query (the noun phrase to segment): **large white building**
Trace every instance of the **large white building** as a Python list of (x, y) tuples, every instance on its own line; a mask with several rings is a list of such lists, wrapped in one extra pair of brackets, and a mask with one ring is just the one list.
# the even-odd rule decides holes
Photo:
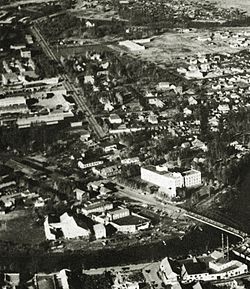
[(172, 173), (165, 170), (164, 168), (160, 167), (146, 166), (148, 167), (141, 168), (141, 179), (147, 182), (149, 182), (160, 187), (160, 190), (165, 193), (171, 198), (177, 197), (176, 196), (176, 188), (181, 187), (183, 187), (184, 183), (183, 176), (179, 173)]
[(17, 96), (19, 97), (8, 97), (1, 99), (0, 100), (0, 115), (3, 114), (11, 113), (12, 114), (20, 113), (21, 114), (26, 113), (29, 111), (27, 106), (26, 103), (25, 97), (21, 96)]
[(164, 193), (169, 197), (172, 198), (176, 197), (176, 189), (184, 187), (188, 188), (195, 187), (201, 185), (201, 172), (196, 170), (189, 170), (182, 173), (178, 172), (170, 172), (166, 166), (148, 166), (146, 167), (141, 167), (141, 179), (147, 182), (151, 183), (160, 187), (160, 191)]
[(188, 188), (197, 186), (201, 185), (201, 172), (197, 170), (189, 170), (182, 173), (184, 180), (184, 186)]
[(72, 239), (82, 237), (88, 237), (90, 234), (89, 230), (88, 230), (77, 225), (77, 224), (74, 218), (66, 213), (65, 213), (58, 218), (52, 218), (48, 215), (45, 219), (44, 226), (45, 235), (47, 240), (56, 240), (58, 236), (62, 236), (66, 239)]
[(186, 283), (190, 283), (194, 281), (203, 281), (224, 280), (229, 279), (247, 273), (248, 269), (247, 265), (239, 261), (235, 260), (228, 261), (223, 258), (218, 260), (213, 261), (208, 263), (208, 268), (203, 264), (198, 262), (183, 264), (181, 270), (181, 278), (182, 282)]
[(160, 264), (160, 271), (161, 277), (165, 285), (172, 285), (176, 283), (178, 283), (179, 275), (176, 271), (171, 265), (172, 260), (171, 260), (167, 257), (163, 259)]

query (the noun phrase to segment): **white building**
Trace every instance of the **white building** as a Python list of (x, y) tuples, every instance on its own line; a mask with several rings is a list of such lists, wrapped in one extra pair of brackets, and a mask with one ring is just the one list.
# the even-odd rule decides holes
[(13, 113), (19, 113), (23, 114), (28, 112), (29, 111), (27, 106), (25, 97), (21, 96), (17, 96), (19, 97), (9, 97), (1, 99), (0, 100), (0, 114)]
[(121, 208), (107, 212), (107, 217), (109, 221), (117, 220), (118, 219), (123, 218), (130, 215), (130, 213), (129, 209), (125, 208)]
[(53, 218), (53, 221), (48, 215), (46, 218), (44, 224), (45, 235), (47, 240), (56, 240), (57, 238), (57, 233), (61, 232), (64, 238), (67, 239), (72, 239), (82, 237), (88, 237), (90, 233), (89, 230), (83, 228), (77, 225), (77, 224), (74, 218), (66, 213), (64, 213), (64, 214), (59, 217), (61, 218)]
[(199, 186), (200, 186), (202, 182), (201, 181), (201, 172), (197, 170), (190, 170), (182, 173), (184, 180), (184, 184), (186, 188), (194, 187)]
[(178, 282), (178, 275), (173, 269), (170, 263), (170, 261), (168, 257), (167, 257), (163, 259), (160, 264), (160, 268), (161, 276), (165, 285), (171, 285)]
[(126, 40), (124, 41), (120, 41), (119, 44), (120, 46), (124, 46), (125, 47), (129, 50), (133, 52), (137, 52), (145, 50), (145, 47), (142, 45), (136, 43), (130, 40)]
[(21, 49), (20, 52), (21, 57), (24, 58), (31, 58), (31, 51), (27, 49)]
[(121, 124), (122, 122), (122, 120), (119, 115), (115, 114), (110, 114), (109, 118), (109, 122), (112, 124)]
[(185, 264), (182, 265), (181, 272), (181, 278), (184, 283), (190, 283), (194, 281), (203, 281), (224, 280), (228, 279), (244, 274), (248, 273), (248, 268), (246, 264), (239, 262), (241, 261), (234, 260), (228, 261), (223, 258), (208, 263), (208, 270), (206, 267), (205, 263), (194, 262)]
[(149, 182), (160, 187), (160, 190), (165, 193), (171, 198), (177, 197), (176, 196), (176, 188), (181, 187), (183, 187), (184, 183), (183, 176), (179, 173), (172, 173), (167, 171), (163, 168), (150, 166), (148, 166), (144, 168), (142, 166), (141, 171), (141, 179), (147, 182)]
[(113, 204), (109, 202), (104, 202), (98, 201), (100, 202), (89, 203), (91, 204), (86, 204), (81, 210), (82, 213), (86, 215), (88, 215), (94, 213), (102, 213), (106, 211), (114, 209), (113, 208)]
[(106, 229), (104, 225), (102, 224), (95, 224), (93, 227), (96, 239), (99, 239), (106, 238)]

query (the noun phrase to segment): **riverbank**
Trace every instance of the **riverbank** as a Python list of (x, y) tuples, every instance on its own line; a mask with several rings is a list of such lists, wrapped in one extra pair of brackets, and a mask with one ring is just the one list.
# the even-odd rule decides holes
[[(24, 274), (40, 272), (50, 272), (57, 271), (64, 268), (68, 268), (72, 270), (78, 270), (94, 268), (143, 263), (157, 261), (169, 256), (176, 258), (183, 258), (190, 254), (193, 255), (201, 254), (220, 246), (221, 238), (221, 232), (213, 228), (207, 226), (203, 227), (198, 226), (182, 238), (183, 239), (177, 238), (159, 242), (132, 246), (126, 248), (108, 249), (104, 249), (96, 251), (91, 251), (87, 250), (83, 251), (78, 251), (59, 253), (46, 253), (31, 251), (25, 254), (15, 254), (14, 252), (11, 254), (3, 254), (0, 260), (0, 270), (20, 272)], [(235, 243), (239, 241), (236, 237), (230, 236), (230, 243)]]

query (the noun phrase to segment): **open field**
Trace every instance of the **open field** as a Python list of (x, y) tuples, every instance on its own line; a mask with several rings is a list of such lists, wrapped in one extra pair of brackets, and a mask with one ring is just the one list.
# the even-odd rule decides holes
[(208, 1), (216, 3), (220, 6), (224, 8), (227, 8), (234, 7), (247, 11), (249, 15), (250, 13), (250, 1), (248, 0), (210, 0)]
[(43, 229), (43, 226), (39, 226), (34, 223), (34, 216), (32, 216), (32, 212), (29, 210), (16, 210), (0, 217), (1, 228), (0, 231), (0, 239), (7, 241), (12, 241), (16, 243), (29, 243), (36, 244), (45, 241), (45, 237)]
[[(138, 52), (129, 52), (126, 50), (129, 54), (133, 55), (143, 60), (156, 63), (158, 65), (167, 65), (175, 63), (175, 64), (183, 62), (185, 58), (194, 55), (201, 54), (226, 53), (235, 53), (243, 49), (241, 48), (234, 48), (229, 45), (229, 41), (219, 39), (212, 42), (216, 43), (212, 45), (205, 41), (199, 41), (197, 37), (205, 38), (211, 35), (212, 30), (198, 30), (200, 31), (182, 33), (178, 32), (171, 33), (169, 32), (153, 38), (150, 43), (145, 44), (146, 50)], [(221, 28), (220, 31), (227, 30), (227, 31), (238, 32), (246, 31), (250, 32), (250, 28), (232, 28), (228, 29), (224, 28)], [(125, 51), (125, 49), (121, 46), (115, 46), (116, 50)]]

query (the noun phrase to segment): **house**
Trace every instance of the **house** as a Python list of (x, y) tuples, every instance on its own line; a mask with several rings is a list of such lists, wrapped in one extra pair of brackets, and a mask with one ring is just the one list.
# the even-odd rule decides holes
[(78, 161), (78, 167), (82, 169), (85, 169), (95, 167), (103, 164), (104, 162), (101, 160), (98, 160), (94, 161), (87, 161), (81, 162), (83, 161)]
[(47, 273), (39, 273), (35, 274), (30, 283), (30, 280), (28, 285), (32, 285), (27, 288), (34, 289), (69, 289), (70, 287), (69, 281), (73, 279), (69, 278), (71, 274), (71, 270), (63, 269), (56, 273), (45, 274)]
[(124, 40), (126, 41), (120, 41), (119, 44), (120, 46), (124, 46), (125, 47), (132, 52), (138, 52), (146, 50), (144, 49), (146, 48), (142, 45), (134, 42), (135, 41), (128, 40)]
[(66, 239), (73, 239), (81, 237), (88, 237), (90, 234), (89, 230), (78, 226), (74, 218), (73, 217), (68, 215), (68, 213), (65, 213), (59, 217), (54, 216), (50, 215), (45, 218), (44, 226), (45, 234), (47, 240), (55, 240), (59, 238), (60, 237), (62, 237)]
[(2, 285), (2, 288), (8, 288), (15, 289), (19, 287), (20, 285), (20, 273), (2, 273), (0, 277), (1, 280), (4, 285)]
[(95, 80), (93, 76), (89, 75), (85, 75), (87, 76), (84, 76), (84, 82), (85, 84), (90, 83), (88, 84), (94, 85)]
[(106, 238), (106, 229), (104, 225), (102, 224), (95, 224), (93, 227), (93, 228), (95, 235), (96, 239), (99, 239)]
[(20, 52), (20, 56), (23, 58), (27, 58), (31, 59), (31, 51), (27, 49), (21, 49)]
[(105, 153), (108, 153), (117, 149), (117, 144), (115, 143), (107, 142), (103, 142), (99, 145), (101, 146)]
[(152, 114), (151, 113), (148, 117), (148, 122), (152, 124), (158, 124), (158, 119), (156, 115)]
[(161, 90), (162, 91), (171, 89), (170, 88), (170, 83), (168, 82), (159, 82), (156, 88), (158, 89), (156, 90)]
[(188, 99), (189, 105), (197, 105), (198, 103), (196, 99), (192, 96), (191, 95)]
[(95, 27), (95, 23), (91, 23), (88, 19), (85, 23), (86, 27), (89, 28)]
[(195, 138), (191, 143), (192, 144), (192, 148), (202, 150), (205, 152), (209, 149), (208, 148), (206, 144), (198, 139), (199, 138)]
[(119, 115), (115, 114), (110, 114), (109, 118), (108, 119), (111, 124), (121, 124), (122, 122), (122, 120)]
[(121, 164), (125, 165), (129, 164), (133, 164), (137, 163), (140, 164), (140, 162), (139, 157), (133, 157), (131, 158), (122, 159), (121, 161)]
[(16, 73), (10, 72), (11, 73), (6, 73), (2, 74), (2, 85), (7, 86), (12, 85), (16, 85), (21, 84), (21, 82), (18, 77)]
[(185, 116), (189, 116), (192, 115), (192, 110), (191, 110), (188, 108), (184, 108), (183, 112)]
[(75, 188), (74, 192), (75, 194), (76, 200), (80, 201), (81, 203), (86, 197), (87, 199), (87, 194), (88, 196), (87, 192), (78, 188)]
[(178, 282), (178, 279), (179, 275), (176, 266), (174, 266), (173, 261), (167, 257), (163, 259), (160, 264), (160, 270), (161, 276), (165, 285), (171, 285)]
[(43, 198), (41, 197), (40, 197), (35, 201), (34, 206), (36, 208), (41, 208), (45, 206), (45, 202)]
[(230, 110), (230, 108), (228, 104), (220, 104), (218, 107), (218, 111), (223, 114), (227, 114)]
[(111, 165), (111, 166), (96, 168), (95, 166), (92, 170), (94, 174), (99, 175), (103, 177), (104, 178), (112, 177), (117, 175), (120, 174), (121, 170), (121, 167), (118, 165)]
[(113, 204), (111, 202), (105, 201), (100, 201), (96, 202), (84, 204), (84, 206), (85, 207), (81, 208), (81, 213), (87, 215), (94, 213), (103, 213), (109, 210), (112, 210), (113, 208)]

